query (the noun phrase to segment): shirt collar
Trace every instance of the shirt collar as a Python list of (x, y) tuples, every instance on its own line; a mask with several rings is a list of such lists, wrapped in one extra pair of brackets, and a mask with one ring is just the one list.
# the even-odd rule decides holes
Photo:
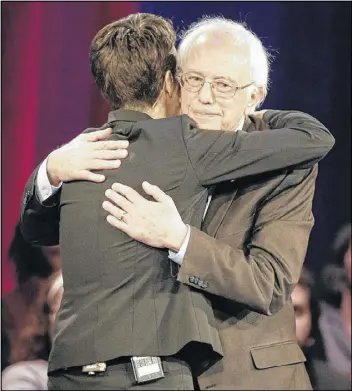
[(110, 112), (108, 116), (108, 122), (118, 121), (122, 121), (135, 122), (147, 120), (152, 119), (148, 114), (142, 112), (131, 110), (130, 110), (121, 109)]

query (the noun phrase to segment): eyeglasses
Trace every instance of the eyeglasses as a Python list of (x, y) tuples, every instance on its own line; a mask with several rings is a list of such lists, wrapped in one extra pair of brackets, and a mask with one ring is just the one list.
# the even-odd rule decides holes
[(182, 87), (191, 92), (195, 93), (199, 92), (206, 82), (210, 84), (212, 88), (214, 95), (218, 97), (222, 97), (228, 99), (234, 97), (237, 91), (244, 89), (254, 84), (254, 82), (238, 87), (236, 83), (225, 78), (221, 78), (209, 79), (198, 73), (194, 72), (189, 72), (181, 75), (179, 79)]

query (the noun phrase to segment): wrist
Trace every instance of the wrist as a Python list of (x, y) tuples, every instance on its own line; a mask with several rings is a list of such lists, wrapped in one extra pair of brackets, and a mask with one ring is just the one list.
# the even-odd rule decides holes
[(60, 185), (61, 181), (57, 174), (55, 170), (55, 150), (48, 155), (46, 167), (47, 175), (51, 186), (57, 187)]
[(182, 224), (179, 228), (172, 231), (172, 235), (168, 238), (166, 242), (165, 247), (174, 252), (179, 252), (183, 243), (186, 238), (188, 230), (188, 229), (187, 225), (182, 222)]

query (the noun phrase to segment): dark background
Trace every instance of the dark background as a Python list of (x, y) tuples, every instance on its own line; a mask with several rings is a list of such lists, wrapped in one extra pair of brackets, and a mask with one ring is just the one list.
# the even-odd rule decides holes
[(71, 139), (88, 126), (99, 125), (105, 121), (108, 108), (97, 91), (90, 74), (88, 56), (90, 42), (97, 31), (105, 24), (134, 12), (151, 12), (171, 18), (179, 32), (203, 15), (218, 15), (245, 22), (263, 41), (275, 57), (271, 73), (271, 87), (263, 108), (289, 109), (302, 110), (321, 120), (332, 132), (336, 140), (335, 148), (320, 164), (314, 207), (316, 223), (311, 236), (307, 257), (307, 266), (317, 272), (330, 258), (330, 246), (336, 231), (343, 223), (351, 220), (351, 137), (351, 2), (118, 2), (2, 2), (2, 231), (2, 293), (8, 292), (14, 285), (13, 270), (7, 259), (7, 252), (19, 214), (20, 200), (26, 180), (35, 166), (41, 162), (51, 150)]

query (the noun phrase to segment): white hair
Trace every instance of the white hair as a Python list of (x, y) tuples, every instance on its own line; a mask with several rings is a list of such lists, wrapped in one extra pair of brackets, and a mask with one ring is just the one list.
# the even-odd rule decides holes
[(241, 45), (247, 45), (250, 53), (250, 66), (251, 78), (255, 85), (263, 88), (265, 97), (268, 89), (269, 80), (270, 60), (271, 57), (269, 53), (264, 47), (260, 39), (242, 23), (237, 22), (221, 17), (204, 17), (199, 21), (195, 22), (189, 29), (182, 34), (178, 52), (178, 56), (179, 65), (181, 69), (186, 60), (188, 52), (192, 46), (201, 35), (207, 35), (220, 34), (229, 35), (233, 38), (235, 43)]

